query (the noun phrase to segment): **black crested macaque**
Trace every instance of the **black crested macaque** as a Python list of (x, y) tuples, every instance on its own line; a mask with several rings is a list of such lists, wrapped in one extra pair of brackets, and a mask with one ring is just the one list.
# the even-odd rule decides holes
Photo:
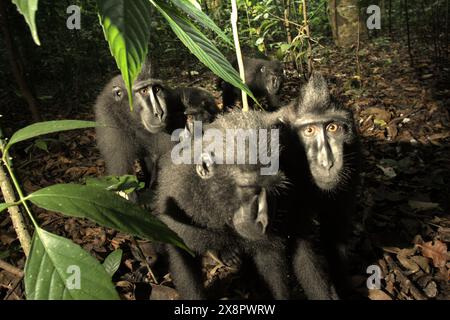
[[(257, 59), (244, 57), (243, 59), (245, 72), (245, 81), (251, 91), (257, 99), (262, 98), (267, 98), (268, 106), (269, 106), (268, 111), (273, 111), (277, 109), (280, 103), (279, 98), (279, 93), (281, 89), (283, 81), (283, 68), (281, 62), (277, 61), (272, 61), (261, 59)], [(221, 84), (223, 92), (223, 111), (233, 107), (237, 99), (241, 99), (241, 91), (230, 84), (223, 81)], [(237, 70), (237, 62), (235, 59), (232, 64)], [(253, 100), (249, 97), (249, 105), (253, 105)]]
[[(259, 160), (254, 164), (249, 164), (249, 146), (263, 145), (261, 136), (266, 137), (268, 154), (277, 158), (278, 146), (276, 137), (271, 140), (271, 130), (274, 126), (269, 125), (263, 120), (261, 112), (244, 112), (233, 112), (220, 116), (211, 124), (206, 127), (203, 139), (203, 151), (197, 160), (188, 150), (190, 161), (199, 160), (191, 164), (175, 164), (169, 152), (159, 163), (161, 168), (158, 175), (155, 210), (159, 217), (163, 221), (183, 239), (188, 246), (198, 254), (204, 254), (208, 250), (214, 250), (218, 252), (238, 252), (253, 260), (257, 270), (270, 289), (274, 299), (289, 299), (286, 255), (284, 239), (275, 234), (273, 202), (277, 194), (285, 189), (285, 176), (278, 170), (271, 175), (261, 175), (262, 164)], [(207, 297), (203, 285), (200, 261), (199, 257), (194, 258), (179, 248), (167, 245), (171, 275), (175, 285), (183, 299), (203, 299)], [(236, 146), (239, 139), (243, 139), (246, 158), (245, 164), (236, 164), (236, 155), (240, 155), (238, 147), (231, 149), (235, 164), (225, 164), (226, 145), (232, 143)], [(267, 129), (268, 133), (256, 134), (257, 141), (250, 142), (251, 136), (242, 136), (242, 131), (227, 131), (227, 129)], [(209, 149), (209, 144), (216, 139), (224, 140), (222, 148)], [(218, 138), (210, 133), (209, 129), (215, 129), (222, 134)], [(196, 140), (191, 140), (192, 145)]]
[(206, 124), (212, 122), (216, 118), (220, 111), (215, 100), (214, 96), (204, 89), (193, 87), (178, 87), (173, 90), (175, 95), (176, 95), (185, 109), (184, 113), (186, 117), (186, 126), (191, 133), (193, 129), (193, 121), (201, 121)]
[[(348, 240), (350, 233), (350, 219), (354, 211), (356, 190), (359, 180), (359, 141), (355, 126), (352, 112), (344, 107), (330, 95), (325, 79), (319, 73), (313, 73), (309, 81), (302, 89), (299, 98), (281, 109), (275, 116), (288, 127), (288, 139), (284, 138), (286, 152), (281, 157), (281, 166), (293, 185), (289, 211), (290, 236), (296, 240), (293, 256), (293, 268), (298, 279), (309, 299), (331, 299), (344, 298), (350, 296), (350, 288), (347, 275), (347, 264)], [(313, 217), (318, 217), (320, 224), (320, 243), (325, 255), (331, 280), (331, 285), (326, 274), (319, 266), (319, 259), (315, 252), (313, 244), (308, 238), (310, 222)]]
[(145, 160), (146, 164), (142, 168), (149, 170), (146, 174), (148, 178), (154, 179), (155, 162), (159, 156), (171, 149), (173, 144), (168, 133), (175, 129), (184, 127), (185, 119), (183, 106), (174, 98), (171, 90), (166, 88), (162, 82), (149, 77), (150, 67), (145, 63), (143, 70), (133, 85), (133, 111), (130, 111), (127, 93), (122, 77), (119, 75), (113, 78), (105, 87), (98, 97), (94, 108), (96, 122), (100, 125), (96, 128), (97, 138), (97, 144), (106, 163), (106, 171), (108, 175), (117, 175), (134, 174), (134, 160)]

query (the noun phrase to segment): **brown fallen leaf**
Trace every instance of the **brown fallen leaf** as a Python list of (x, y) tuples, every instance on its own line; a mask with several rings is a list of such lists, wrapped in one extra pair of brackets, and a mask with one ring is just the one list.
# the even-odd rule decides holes
[(388, 294), (381, 290), (377, 289), (371, 289), (373, 290), (369, 290), (369, 296), (368, 294), (369, 299), (374, 300), (392, 300), (392, 299)]
[(119, 233), (111, 240), (111, 244), (114, 250), (116, 250), (120, 248), (125, 242), (130, 240), (130, 237), (127, 235), (120, 233)]
[(411, 86), (407, 87), (404, 87), (403, 89), (410, 92), (415, 92), (419, 91), (419, 88)]
[(412, 243), (417, 244), (423, 244), (424, 242), (424, 241), (421, 236), (422, 235), (417, 234), (414, 238), (412, 242)]
[(397, 125), (391, 122), (387, 127), (386, 130), (387, 128), (388, 137), (389, 135), (390, 139), (395, 139), (398, 134), (398, 130)]
[(428, 140), (432, 141), (436, 140), (440, 140), (448, 138), (450, 136), (450, 132), (446, 132), (442, 133), (438, 133), (427, 136)]
[(116, 282), (116, 287), (124, 288), (128, 290), (131, 290), (133, 288), (133, 284), (131, 282), (123, 280)]
[(438, 268), (445, 266), (448, 259), (447, 251), (447, 247), (446, 244), (438, 240), (433, 241), (430, 241), (418, 246), (421, 248), (422, 254), (425, 257), (431, 258), (433, 262), (433, 265)]
[(437, 231), (439, 239), (445, 242), (450, 242), (450, 228), (446, 227), (442, 227), (440, 226)]
[(419, 265), (413, 261), (414, 260), (408, 258), (405, 256), (399, 254), (398, 253), (397, 258), (402, 266), (407, 269), (412, 273), (415, 273), (419, 271), (420, 269)]
[(406, 248), (399, 250), (398, 255), (400, 255), (404, 257), (409, 257), (415, 254), (417, 250), (417, 247), (415, 246), (411, 248)]
[(370, 107), (366, 109), (361, 113), (368, 114), (373, 114), (375, 118), (375, 119), (382, 120), (386, 123), (387, 123), (391, 120), (392, 116), (390, 112), (384, 109), (375, 107)]
[(431, 269), (429, 264), (429, 260), (427, 257), (419, 256), (414, 256), (410, 258), (416, 263), (416, 264), (420, 266), (421, 269), (427, 273), (430, 273)]
[(179, 293), (174, 289), (167, 286), (166, 286), (151, 284), (152, 290), (150, 298), (150, 300), (179, 300), (180, 298)]
[(7, 234), (5, 233), (0, 235), (0, 242), (5, 245), (8, 246), (13, 242), (15, 241), (17, 237), (12, 233)]
[(383, 250), (387, 252), (397, 254), (399, 253), (401, 249), (397, 247), (382, 247)]

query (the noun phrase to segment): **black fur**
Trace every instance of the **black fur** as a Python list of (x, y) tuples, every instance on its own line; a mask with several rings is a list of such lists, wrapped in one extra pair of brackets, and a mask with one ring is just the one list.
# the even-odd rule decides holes
[[(278, 61), (271, 61), (263, 59), (256, 59), (244, 57), (245, 81), (251, 91), (257, 99), (263, 98), (267, 98), (268, 106), (270, 111), (276, 110), (279, 106), (279, 93), (281, 89), (283, 81), (283, 69), (282, 64)], [(222, 81), (223, 97), (223, 109), (226, 110), (229, 108), (233, 107), (237, 99), (241, 99), (241, 91), (230, 84)], [(232, 64), (237, 70), (237, 64), (236, 60)], [(249, 98), (249, 104), (253, 106), (253, 100)]]
[[(156, 175), (155, 164), (159, 157), (173, 147), (169, 133), (176, 128), (183, 128), (185, 121), (183, 107), (172, 97), (171, 89), (166, 89), (161, 81), (150, 78), (151, 70), (149, 64), (145, 64), (143, 70), (133, 85), (133, 110), (130, 111), (127, 92), (121, 75), (115, 77), (107, 84), (98, 97), (94, 108), (95, 112), (95, 119), (99, 126), (96, 128), (97, 144), (106, 164), (106, 174), (111, 175), (117, 175), (134, 174), (134, 161), (140, 160), (146, 181), (150, 186)], [(156, 94), (153, 103), (150, 98), (149, 92)], [(131, 200), (137, 201), (137, 194), (131, 194)], [(152, 104), (156, 101), (156, 107)]]
[[(188, 246), (198, 254), (203, 254), (208, 250), (223, 251), (236, 250), (254, 261), (256, 268), (271, 290), (274, 297), (278, 299), (287, 299), (289, 295), (286, 272), (287, 265), (284, 239), (272, 232), (271, 225), (274, 212), (268, 211), (268, 225), (267, 232), (261, 232), (256, 229), (254, 224), (257, 217), (249, 217), (254, 214), (255, 197), (270, 206), (277, 193), (281, 191), (284, 184), (284, 177), (281, 173), (271, 176), (259, 175), (260, 164), (250, 165), (215, 164), (206, 168), (206, 164), (183, 164), (175, 165), (167, 153), (161, 163), (155, 209), (160, 218), (183, 239)], [(174, 283), (182, 297), (186, 299), (202, 299), (206, 297), (201, 281), (201, 271), (198, 258), (193, 258), (170, 246), (168, 250), (171, 274), (174, 279)], [(215, 128), (221, 130), (239, 128), (272, 128), (262, 118), (258, 112), (243, 113), (233, 112), (220, 117), (207, 128)], [(238, 212), (250, 213), (240, 218)], [(261, 206), (257, 205), (258, 218)], [(222, 157), (216, 153), (214, 157)]]
[(151, 133), (143, 124), (140, 114), (142, 108), (135, 96), (133, 111), (131, 112), (128, 102), (127, 93), (121, 76), (116, 76), (107, 84), (97, 99), (95, 107), (95, 119), (99, 126), (96, 128), (97, 138), (97, 144), (106, 163), (106, 172), (110, 175), (122, 175), (134, 173), (133, 165), (135, 160), (143, 158), (150, 155), (160, 155), (168, 150), (171, 144), (165, 142), (170, 141), (170, 136), (163, 131)]
[[(284, 152), (281, 157), (281, 166), (292, 183), (292, 194), (287, 197), (289, 215), (288, 232), (293, 240), (293, 262), (294, 272), (309, 298), (314, 299), (337, 299), (338, 295), (343, 298), (348, 297), (350, 293), (350, 287), (347, 275), (348, 261), (348, 240), (350, 233), (351, 220), (355, 207), (355, 196), (359, 178), (359, 141), (351, 111), (346, 109), (332, 97), (330, 97), (326, 82), (320, 74), (313, 74), (309, 82), (304, 87), (299, 98), (270, 117), (277, 118), (284, 126)], [(330, 142), (336, 149), (328, 145), (331, 161), (328, 175), (319, 175), (316, 166), (317, 150), (310, 148), (302, 134), (305, 129), (301, 122), (311, 118), (320, 121), (340, 123), (340, 138)], [(310, 237), (314, 229), (312, 218), (317, 218), (320, 223), (320, 243), (325, 255), (327, 264), (322, 268)], [(330, 283), (326, 270), (327, 268), (331, 276)]]
[[(170, 135), (174, 129), (182, 128), (186, 125), (187, 115), (192, 116), (195, 120), (211, 121), (218, 112), (214, 99), (207, 91), (197, 88), (184, 88), (172, 89), (159, 80), (151, 78), (152, 72), (150, 63), (146, 63), (133, 86), (133, 112), (129, 108), (127, 92), (123, 80), (120, 75), (113, 78), (105, 87), (97, 99), (95, 107), (95, 119), (100, 125), (97, 129), (97, 144), (106, 163), (106, 171), (108, 175), (117, 175), (134, 174), (134, 163), (136, 159), (144, 162), (142, 166), (147, 181), (151, 186), (155, 178), (156, 170), (155, 164), (160, 155), (170, 150), (173, 144), (170, 140)], [(155, 99), (149, 96), (154, 93)], [(143, 89), (147, 90), (144, 94)]]
[(217, 105), (214, 97), (207, 91), (203, 89), (194, 87), (179, 87), (174, 89), (174, 93), (180, 100), (184, 107), (186, 116), (190, 119), (207, 123), (211, 123), (216, 117), (220, 112), (220, 110)]

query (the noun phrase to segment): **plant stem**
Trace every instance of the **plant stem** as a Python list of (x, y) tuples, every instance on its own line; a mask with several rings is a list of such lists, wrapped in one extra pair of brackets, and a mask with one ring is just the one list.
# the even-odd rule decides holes
[[(27, 257), (30, 251), (31, 243), (31, 238), (29, 233), (26, 227), (26, 224), (22, 214), (19, 210), (19, 206), (12, 206), (8, 208), (8, 209), (14, 229), (17, 235), (21, 245), (24, 252)], [(10, 182), (6, 175), (2, 165), (0, 165), (0, 188), (6, 203), (12, 203), (16, 202), (14, 192)], [(7, 167), (9, 166), (3, 161)]]
[[(20, 186), (11, 167), (11, 162), (9, 158), (8, 148), (8, 144), (5, 144), (5, 140), (3, 140), (3, 135), (0, 127), (0, 150), (2, 153), (2, 157), (0, 160), (0, 187), (6, 203), (22, 203), (28, 215), (35, 227), (38, 226), (26, 201)], [(28, 257), (31, 246), (31, 237), (22, 213), (17, 205), (8, 208), (13, 226), (20, 242), (26, 257)], [(14, 190), (4, 170), (3, 165), (7, 168), (10, 177), (13, 183), (19, 197), (19, 201), (16, 201), (16, 197), (14, 193)]]
[[(241, 50), (239, 42), (239, 39), (237, 27), (237, 20), (238, 16), (236, 0), (231, 0), (232, 9), (231, 16), (231, 21), (233, 33), (234, 42), (236, 51), (237, 62), (238, 62), (240, 77), (244, 84), (245, 82), (245, 73), (242, 56)], [(247, 95), (243, 90), (242, 92), (242, 100), (243, 112), (247, 112), (249, 109), (248, 104)]]
[(28, 205), (26, 201), (26, 197), (24, 195), (18, 182), (10, 165), (4, 161), (6, 167), (16, 190), (18, 195), (19, 195), (19, 200), (23, 205), (27, 212), (32, 222), (35, 227), (39, 227), (31, 212), (31, 210)]

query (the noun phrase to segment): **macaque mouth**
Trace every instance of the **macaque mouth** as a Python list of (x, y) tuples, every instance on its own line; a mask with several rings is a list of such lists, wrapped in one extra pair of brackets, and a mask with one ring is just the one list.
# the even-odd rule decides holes
[(143, 120), (142, 122), (144, 126), (149, 132), (154, 133), (159, 132), (165, 128), (166, 127), (166, 123), (165, 120), (155, 119), (154, 120), (153, 118), (148, 121), (149, 120)]
[(149, 126), (154, 127), (161, 127), (165, 126), (165, 119), (158, 118), (156, 117), (152, 117), (149, 122)]
[(247, 239), (252, 240), (260, 240), (265, 238), (269, 220), (268, 203), (265, 188), (259, 194), (252, 197), (252, 199), (242, 205), (235, 213), (233, 217), (233, 225), (238, 234)]
[(339, 180), (338, 177), (338, 173), (333, 171), (334, 172), (332, 172), (328, 170), (320, 170), (320, 172), (314, 171), (316, 172), (312, 172), (313, 179), (315, 183), (320, 189), (325, 190), (330, 190), (334, 189), (337, 185)]

